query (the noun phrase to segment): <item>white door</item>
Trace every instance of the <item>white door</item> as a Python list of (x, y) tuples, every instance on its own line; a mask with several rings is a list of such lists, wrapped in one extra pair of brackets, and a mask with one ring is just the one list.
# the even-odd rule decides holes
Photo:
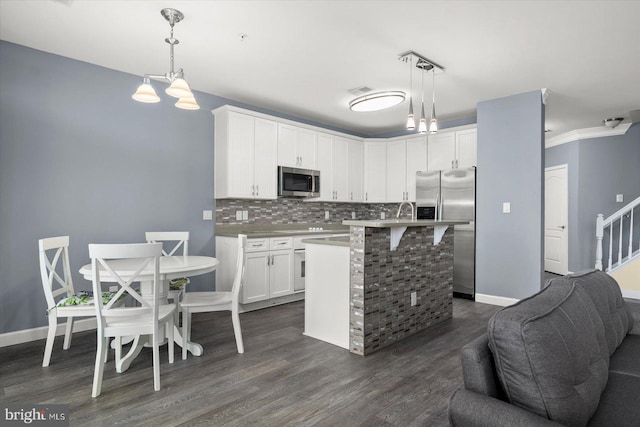
[(299, 167), (299, 157), (297, 152), (298, 138), (299, 135), (297, 127), (281, 123), (278, 123), (278, 141), (277, 145), (278, 149), (278, 154), (277, 161), (279, 166)]
[[(273, 121), (255, 118), (255, 146), (254, 154), (255, 158), (254, 173), (254, 189), (256, 198), (267, 199), (277, 199), (277, 164), (276, 160), (277, 156), (277, 123)], [(231, 167), (238, 167), (235, 164)], [(240, 173), (244, 173), (243, 169)]]
[(364, 169), (363, 165), (364, 153), (363, 142), (357, 141), (350, 141), (348, 150), (349, 172), (349, 193), (348, 198), (350, 201), (359, 202), (363, 201), (364, 196), (363, 192)]
[(317, 166), (320, 173), (320, 198), (317, 200), (324, 201), (328, 201), (333, 200), (333, 181), (332, 177), (333, 165), (333, 136), (320, 133), (317, 136)]
[(456, 131), (456, 153), (455, 168), (465, 168), (477, 165), (477, 129), (468, 129), (470, 130)]
[(455, 149), (455, 136), (454, 132), (450, 132), (446, 133), (441, 133), (434, 135), (429, 135), (428, 140), (428, 171), (454, 169)]
[(270, 290), (269, 294), (270, 298), (274, 298), (286, 295), (289, 295), (293, 293), (293, 272), (294, 268), (293, 263), (293, 250), (289, 249), (290, 250), (270, 251), (270, 266), (269, 271)]
[(250, 252), (245, 255), (245, 267), (244, 280), (242, 288), (242, 295), (241, 302), (245, 304), (265, 300), (269, 298), (269, 252)]
[(567, 165), (545, 168), (545, 238), (544, 242), (545, 246), (545, 270), (554, 273), (564, 275), (568, 273), (568, 192)]
[(390, 141), (387, 145), (387, 202), (401, 202), (406, 199), (406, 165), (407, 161), (406, 154), (406, 144), (405, 140)]
[(349, 187), (348, 183), (349, 175), (348, 163), (349, 147), (349, 141), (346, 139), (337, 137), (334, 138), (332, 154), (333, 157), (332, 166), (333, 199), (339, 201), (347, 201), (349, 196)]
[(364, 148), (365, 158), (364, 162), (365, 172), (365, 201), (374, 202), (379, 202), (383, 203), (386, 201), (387, 173), (387, 149), (385, 141), (367, 141)]
[(406, 145), (406, 189), (409, 201), (416, 202), (416, 171), (427, 171), (427, 136), (423, 137), (408, 139)]
[(298, 146), (299, 168), (316, 170), (317, 168), (316, 154), (317, 150), (317, 132), (300, 128), (298, 136), (299, 137)]

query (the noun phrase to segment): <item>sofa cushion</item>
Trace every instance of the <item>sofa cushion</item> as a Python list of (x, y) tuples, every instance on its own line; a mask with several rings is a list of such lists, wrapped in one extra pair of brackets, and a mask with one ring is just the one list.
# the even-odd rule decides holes
[(608, 345), (610, 355), (614, 353), (615, 349), (618, 347), (629, 331), (632, 325), (631, 317), (622, 296), (620, 288), (615, 279), (603, 272), (598, 270), (590, 270), (575, 274), (569, 275), (562, 279), (554, 279), (557, 280), (566, 280), (575, 283), (584, 289), (593, 301), (598, 311), (603, 322), (604, 330)]
[(494, 360), (488, 345), (488, 338), (487, 334), (483, 334), (463, 347), (461, 351), (461, 359), (465, 389), (473, 391), (480, 394), (503, 400), (505, 399), (504, 392), (498, 380), (496, 373)]
[(640, 335), (635, 335), (629, 334), (626, 337), (611, 357), (610, 360), (609, 372), (615, 372), (635, 376), (639, 382), (640, 380)]
[(610, 373), (608, 383), (601, 397), (599, 405), (596, 412), (589, 421), (588, 426), (591, 427), (637, 427), (640, 423), (640, 405), (638, 405), (638, 397), (640, 394), (640, 381), (634, 376), (616, 373)]
[(509, 401), (515, 405), (557, 422), (570, 426), (585, 425), (596, 410), (602, 392), (607, 384), (609, 355), (602, 322), (596, 308), (584, 289), (568, 282), (545, 288), (538, 293), (498, 312), (490, 319), (488, 328), (489, 344), (494, 356), (498, 376)]

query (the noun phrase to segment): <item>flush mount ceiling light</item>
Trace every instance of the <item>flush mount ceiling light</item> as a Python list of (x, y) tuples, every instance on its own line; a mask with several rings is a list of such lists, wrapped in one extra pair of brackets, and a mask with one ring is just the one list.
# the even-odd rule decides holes
[(609, 118), (604, 120), (603, 122), (605, 126), (612, 129), (618, 126), (623, 120), (623, 118), (617, 117), (613, 118)]
[(354, 111), (361, 112), (379, 111), (396, 105), (404, 101), (405, 97), (405, 93), (400, 91), (381, 91), (383, 92), (378, 92), (361, 96), (352, 100), (349, 104), (350, 109)]
[[(426, 118), (424, 112), (424, 71), (432, 71), (434, 78), (434, 86), (435, 84), (435, 73), (437, 68), (440, 72), (444, 72), (444, 67), (443, 67), (421, 55), (413, 51), (408, 51), (399, 55), (399, 59), (404, 62), (409, 63), (410, 67), (410, 92), (412, 91), (412, 72), (414, 60), (415, 60), (415, 67), (420, 69), (422, 73), (422, 95), (421, 116), (418, 128), (419, 133), (426, 133)], [(429, 133), (436, 133), (438, 128), (437, 119), (435, 113), (435, 85), (433, 89), (432, 111), (429, 129)], [(412, 97), (410, 93), (410, 103), (406, 129), (411, 130), (415, 129), (415, 121), (413, 114)]]
[(174, 72), (174, 46), (178, 44), (179, 40), (173, 37), (173, 31), (174, 25), (184, 19), (183, 13), (175, 9), (167, 8), (161, 10), (161, 15), (170, 23), (170, 37), (164, 40), (170, 45), (170, 71), (162, 75), (145, 74), (143, 78), (143, 83), (132, 96), (134, 100), (145, 103), (158, 103), (160, 99), (153, 88), (150, 83), (150, 79), (163, 80), (171, 83), (165, 92), (172, 97), (179, 98), (175, 105), (178, 108), (190, 110), (197, 110), (200, 108), (196, 101), (188, 83), (184, 80), (184, 74), (182, 68)]

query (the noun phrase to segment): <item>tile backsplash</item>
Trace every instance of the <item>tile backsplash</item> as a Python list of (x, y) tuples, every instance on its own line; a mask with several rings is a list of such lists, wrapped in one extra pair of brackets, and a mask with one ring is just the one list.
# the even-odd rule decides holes
[[(399, 204), (395, 203), (349, 203), (315, 202), (284, 198), (275, 200), (216, 199), (216, 224), (225, 225), (254, 224), (283, 224), (304, 223), (339, 224), (345, 219), (351, 219), (354, 212), (356, 219), (380, 219), (383, 211), (387, 218), (395, 218)], [(248, 211), (248, 220), (236, 220), (236, 211)], [(400, 216), (406, 218), (410, 217), (411, 210), (407, 205)], [(325, 219), (325, 212), (329, 212), (329, 219)]]

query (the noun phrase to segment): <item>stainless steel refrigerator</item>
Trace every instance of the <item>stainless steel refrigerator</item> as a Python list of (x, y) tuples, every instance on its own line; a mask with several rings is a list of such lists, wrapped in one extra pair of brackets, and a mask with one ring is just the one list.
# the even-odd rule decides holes
[(470, 299), (475, 299), (475, 221), (476, 167), (426, 172), (417, 172), (416, 179), (416, 197), (417, 219), (459, 220), (469, 221), (469, 225), (456, 225), (454, 231), (454, 255), (453, 288), (454, 296)]

